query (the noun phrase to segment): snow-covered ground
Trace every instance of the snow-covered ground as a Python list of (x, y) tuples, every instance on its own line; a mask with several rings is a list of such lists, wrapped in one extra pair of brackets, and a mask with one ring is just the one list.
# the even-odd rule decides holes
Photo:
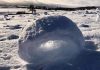
[(4, 13), (2, 12), (7, 13), (5, 12), (11, 13), (11, 12), (15, 13), (19, 11), (23, 11), (28, 12), (28, 10), (27, 9), (17, 8), (0, 8), (0, 14), (1, 12)]
[[(100, 68), (100, 52), (99, 54), (100, 48), (100, 21), (96, 21), (97, 17), (96, 11), (95, 9), (93, 10), (85, 10), (69, 11), (62, 11), (58, 10), (60, 11), (50, 10), (43, 10), (37, 9), (37, 14), (27, 14), (7, 15), (5, 16), (1, 14), (0, 17), (0, 68), (1, 68), (0, 70), (9, 70), (9, 68), (10, 66), (10, 70), (25, 70), (26, 67), (25, 66), (20, 63), (22, 63), (18, 55), (18, 42), (20, 34), (21, 33), (23, 28), (29, 24), (31, 24), (38, 19), (42, 17), (51, 16), (60, 15), (65, 16), (69, 18), (76, 23), (76, 24), (82, 32), (84, 36), (86, 43), (85, 49), (90, 52), (86, 53), (86, 52), (82, 54), (78, 57), (76, 58), (76, 62), (74, 63), (67, 63), (68, 67), (65, 65), (65, 68), (69, 68), (69, 70), (74, 70), (72, 69), (81, 70), (99, 70)], [(43, 70), (49, 70), (54, 66), (53, 64), (50, 68), (48, 67)], [(28, 70), (31, 70), (32, 66), (27, 66), (28, 68)], [(61, 69), (60, 68), (60, 66), (58, 65), (59, 68), (55, 70)], [(79, 63), (80, 65), (80, 66), (78, 65)], [(81, 68), (82, 66), (83, 68), (83, 69)], [(5, 68), (7, 68), (8, 66), (8, 69)], [(76, 35), (75, 33), (74, 35)], [(52, 68), (51, 70), (53, 70)], [(96, 51), (98, 52), (95, 52)], [(61, 64), (62, 66), (62, 63)]]
[(98, 0), (93, 0), (95, 1), (91, 0), (86, 0), (88, 1), (82, 0), (0, 0), (0, 4), (4, 4), (2, 3), (6, 4), (4, 3), (9, 4), (42, 4), (40, 3), (49, 4), (57, 4), (69, 6), (74, 6), (72, 7), (77, 6), (100, 6), (100, 1)]

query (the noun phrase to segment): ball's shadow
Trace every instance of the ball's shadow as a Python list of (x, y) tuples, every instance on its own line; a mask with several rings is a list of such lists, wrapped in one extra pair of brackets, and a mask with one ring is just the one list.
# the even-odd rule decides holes
[(80, 70), (99, 70), (100, 68), (100, 53), (95, 51), (86, 51), (82, 53), (75, 59), (75, 60), (73, 64), (74, 64), (74, 66), (78, 68)]
[(1, 66), (0, 65), (0, 70), (10, 70), (10, 67), (8, 66), (9, 67)]

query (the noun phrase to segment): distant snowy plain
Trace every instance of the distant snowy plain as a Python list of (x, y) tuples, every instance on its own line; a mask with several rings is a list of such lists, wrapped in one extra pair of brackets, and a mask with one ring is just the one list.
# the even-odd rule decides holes
[(70, 6), (74, 7), (87, 6), (100, 6), (100, 1), (98, 0), (93, 0), (95, 1), (91, 0), (86, 0), (88, 1), (84, 0), (0, 0), (0, 4), (10, 4), (10, 5), (14, 4), (12, 5), (17, 4), (27, 4), (25, 5), (30, 4), (40, 4), (38, 5), (45, 4), (54, 4), (63, 5), (67, 7), (69, 6), (72, 7)]

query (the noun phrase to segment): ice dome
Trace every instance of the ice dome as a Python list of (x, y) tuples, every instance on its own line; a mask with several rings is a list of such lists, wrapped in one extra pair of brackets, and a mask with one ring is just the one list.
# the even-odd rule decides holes
[(78, 55), (82, 50), (85, 44), (84, 39), (84, 38), (81, 32), (78, 28), (75, 23), (68, 18), (64, 16), (48, 16), (46, 17), (40, 18), (33, 23), (34, 24), (29, 24), (23, 29), (21, 35), (20, 33), (19, 46), (19, 55), (21, 58), (29, 63), (32, 63), (37, 65), (42, 64), (42, 65), (45, 64), (56, 62), (63, 62), (68, 61), (72, 59)]

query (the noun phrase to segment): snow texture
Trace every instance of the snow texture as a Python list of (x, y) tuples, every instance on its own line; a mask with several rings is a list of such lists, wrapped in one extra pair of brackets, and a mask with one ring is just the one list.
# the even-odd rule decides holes
[(83, 49), (84, 45), (85, 45), (84, 38), (81, 32), (78, 28), (75, 23), (68, 18), (64, 16), (47, 16), (49, 17), (44, 17), (37, 20), (32, 24), (27, 25), (23, 30), (24, 31), (20, 34), (19, 47), (19, 55), (21, 58), (29, 63), (31, 63), (35, 65), (40, 65), (49, 64), (58, 63), (62, 62), (61, 63), (66, 61), (66, 62), (70, 61), (70, 60), (75, 58)]
[[(97, 14), (99, 14), (99, 9), (83, 10), (70, 11), (52, 10), (46, 10), (34, 9), (36, 10), (36, 14), (13, 14), (11, 13), (14, 11), (19, 10), (16, 8), (11, 9), (7, 8), (8, 9), (4, 8), (4, 9), (12, 11), (12, 12), (8, 12), (13, 15), (6, 15), (8, 14), (4, 12), (3, 14), (1, 13), (0, 16), (0, 70), (100, 70), (100, 21), (97, 21)], [(47, 16), (54, 16), (56, 15), (63, 15), (69, 18), (74, 21), (77, 26), (78, 26), (82, 33), (85, 39), (85, 49), (81, 52), (80, 53), (76, 58), (71, 58), (73, 59), (68, 61), (62, 60), (65, 62), (57, 61), (49, 63), (48, 61), (48, 64), (44, 63), (45, 65), (42, 64), (40, 65), (35, 66), (35, 64), (28, 64), (22, 65), (26, 62), (21, 62), (23, 61), (19, 59), (18, 52), (19, 46), (18, 42), (19, 38), (18, 39), (19, 35), (21, 37), (22, 35), (22, 38), (20, 38), (21, 42), (21, 43), (25, 44), (24, 43), (32, 40), (27, 40), (29, 36), (25, 35), (33, 31), (29, 29), (32, 27), (35, 29), (33, 26), (35, 25), (36, 27), (36, 21), (37, 21), (43, 17), (47, 18)], [(60, 47), (56, 48), (55, 46), (55, 48), (48, 46), (48, 48), (46, 46), (49, 42), (51, 46), (52, 45), (55, 43), (57, 45), (61, 45), (56, 43), (58, 43), (58, 41), (48, 41), (45, 45), (45, 49), (47, 50), (44, 50), (43, 46), (41, 46), (43, 51), (45, 52), (50, 51), (53, 49), (57, 49)], [(58, 29), (59, 32), (55, 31), (56, 33), (54, 35), (56, 35), (56, 36), (61, 33), (62, 34), (66, 33), (67, 31), (62, 30)], [(40, 32), (41, 35), (38, 36), (44, 36), (42, 35), (46, 36), (47, 32), (46, 32), (42, 34), (41, 29)], [(51, 33), (50, 35), (48, 34), (49, 38), (50, 37), (53, 37), (53, 35), (51, 36)], [(13, 35), (16, 36), (18, 36), (17, 38), (13, 37)], [(40, 38), (38, 39), (37, 37), (36, 39), (38, 42)], [(44, 39), (48, 39), (47, 37), (44, 37)], [(77, 33), (72, 35), (76, 36)], [(62, 40), (60, 43), (62, 43), (64, 44)], [(2, 10), (0, 9), (1, 12), (4, 10)], [(42, 39), (41, 42), (43, 40), (42, 37), (41, 38)], [(44, 13), (47, 12), (47, 14)], [(10, 38), (10, 39), (7, 38), (11, 37)], [(48, 50), (49, 47), (50, 50)], [(35, 37), (34, 33), (33, 34)], [(28, 11), (27, 13), (29, 13)], [(33, 45), (32, 43), (31, 45)], [(71, 52), (73, 52), (72, 50)], [(21, 32), (21, 35), (20, 34)]]
[(96, 11), (97, 15), (96, 19), (97, 23), (100, 22), (100, 8), (97, 8)]
[(26, 5), (31, 4), (40, 4), (41, 7), (43, 2), (43, 4), (48, 4), (46, 5), (51, 4), (51, 5), (54, 4), (62, 5), (69, 6), (74, 6), (72, 7), (77, 6), (79, 6), (77, 7), (82, 6), (100, 6), (100, 2), (99, 4), (100, 1), (98, 0), (93, 0), (95, 1), (91, 0), (87, 0), (89, 1), (83, 0), (0, 0), (0, 4), (28, 4)]

